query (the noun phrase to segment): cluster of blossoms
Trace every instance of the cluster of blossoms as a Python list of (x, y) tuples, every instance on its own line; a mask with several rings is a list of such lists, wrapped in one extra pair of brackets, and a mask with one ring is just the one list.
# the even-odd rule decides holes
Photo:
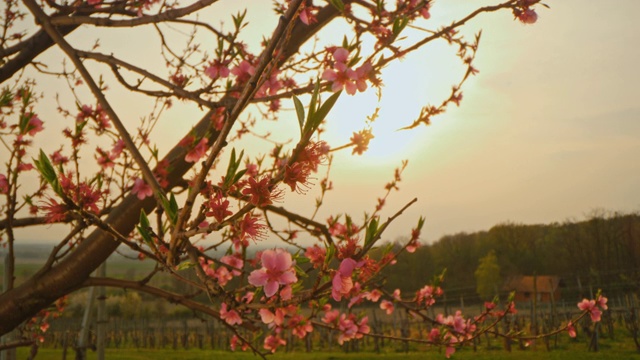
[(55, 301), (55, 302), (51, 308), (42, 310), (35, 316), (30, 319), (25, 325), (26, 328), (30, 330), (31, 335), (33, 339), (41, 343), (45, 341), (44, 335), (48, 330), (50, 326), (50, 321), (61, 316), (68, 303), (68, 296), (64, 296)]
[(217, 280), (217, 285), (224, 286), (233, 278), (241, 275), (244, 266), (244, 262), (242, 258), (236, 255), (225, 255), (220, 260), (220, 265), (216, 268), (212, 260), (201, 257), (199, 259), (199, 263), (205, 274)]
[(366, 316), (359, 319), (352, 313), (347, 314), (345, 313), (340, 314), (338, 310), (334, 309), (332, 310), (330, 305), (326, 304), (324, 308), (324, 316), (321, 321), (326, 324), (331, 325), (341, 332), (338, 336), (338, 341), (341, 345), (345, 342), (355, 339), (359, 339), (370, 332), (370, 328), (368, 325), (368, 317)]
[(100, 133), (111, 127), (110, 121), (108, 116), (99, 104), (97, 105), (95, 111), (91, 105), (87, 105), (85, 104), (80, 107), (79, 111), (76, 116), (76, 122), (79, 123), (87, 122), (90, 120), (94, 120), (97, 132)]
[[(99, 189), (97, 189), (85, 182), (81, 182), (76, 185), (73, 180), (73, 174), (68, 174), (60, 174), (59, 179), (59, 183), (62, 190), (67, 199), (80, 209), (90, 212), (96, 215), (100, 213), (98, 203), (102, 198), (105, 193)], [(49, 198), (48, 203), (41, 208), (45, 211), (45, 217), (47, 222), (52, 223), (62, 221), (66, 218), (67, 213), (71, 204), (59, 203), (54, 198)]]
[[(603, 311), (608, 309), (608, 304), (607, 306), (608, 299), (600, 294), (598, 294), (595, 300), (584, 299), (576, 305), (580, 310), (589, 313), (589, 314), (593, 323), (601, 321), (602, 310)], [(571, 320), (567, 325), (567, 331), (571, 337), (576, 337), (576, 332), (574, 324)]]
[(524, 24), (533, 24), (537, 22), (538, 16), (534, 9), (532, 7), (541, 0), (520, 0), (517, 7), (516, 6), (513, 10), (514, 17)]
[[(125, 147), (124, 141), (122, 139), (118, 139), (113, 147), (110, 151), (106, 151), (99, 147), (96, 148), (97, 155), (96, 158), (97, 162), (101, 167), (104, 171), (109, 168), (113, 168), (115, 164), (115, 160), (119, 158), (123, 151)], [(56, 162), (55, 158), (53, 161)]]
[(345, 89), (348, 95), (354, 95), (357, 91), (364, 92), (367, 88), (367, 80), (371, 81), (375, 81), (375, 75), (372, 64), (367, 61), (356, 69), (352, 69), (349, 65), (349, 51), (343, 47), (333, 48), (327, 50), (332, 54), (333, 60), (332, 69), (326, 69), (322, 75), (322, 79), (326, 80), (332, 83), (331, 90), (335, 92)]
[(303, 193), (308, 186), (311, 173), (316, 173), (320, 164), (322, 164), (326, 158), (330, 148), (326, 142), (320, 141), (310, 143), (302, 150), (293, 163), (285, 165), (285, 170), (283, 182), (289, 186), (292, 191)]

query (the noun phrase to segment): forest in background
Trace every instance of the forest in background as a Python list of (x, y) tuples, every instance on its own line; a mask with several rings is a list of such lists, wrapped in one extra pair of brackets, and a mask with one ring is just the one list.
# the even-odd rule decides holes
[[(399, 288), (404, 297), (409, 297), (430, 280), (444, 273), (443, 288), (446, 294), (438, 301), (442, 305), (456, 307), (480, 303), (485, 300), (478, 295), (475, 273), (482, 259), (493, 250), (499, 271), (499, 283), (504, 284), (508, 279), (522, 275), (549, 275), (561, 277), (561, 298), (569, 305), (593, 294), (600, 289), (613, 300), (637, 295), (640, 282), (640, 215), (636, 213), (609, 212), (598, 210), (590, 213), (582, 220), (570, 220), (560, 223), (529, 225), (508, 222), (497, 225), (486, 231), (447, 235), (430, 244), (424, 244), (412, 254), (402, 253), (396, 264), (383, 270), (382, 275), (389, 288)], [(180, 314), (190, 316), (191, 312), (143, 294), (110, 290), (107, 302), (110, 316), (140, 317), (174, 315)], [(110, 275), (118, 278), (135, 279), (142, 278), (153, 269), (153, 263), (148, 261), (126, 260), (123, 255), (134, 259), (136, 255), (127, 250), (110, 258), (107, 268)], [(40, 244), (18, 247), (18, 283), (37, 270), (37, 265), (50, 249), (48, 245)], [(162, 276), (152, 281), (159, 287), (173, 291), (189, 291), (188, 285), (169, 277)], [(71, 297), (70, 309), (65, 315), (75, 318), (84, 314), (85, 294)], [(500, 300), (506, 300), (509, 290), (499, 285)], [(192, 275), (188, 268), (182, 274), (188, 278)], [(399, 238), (394, 245), (399, 246), (405, 242)]]
[[(431, 244), (418, 248), (415, 254), (402, 254), (397, 263), (383, 272), (387, 282), (407, 293), (417, 290), (424, 281), (441, 273), (446, 268), (443, 286), (448, 297), (457, 301), (462, 296), (472, 302), (480, 300), (476, 292), (476, 280), (474, 275), (481, 259), (494, 250), (502, 282), (519, 275), (551, 275), (560, 277), (562, 298), (571, 301), (587, 297), (598, 289), (602, 289), (609, 296), (623, 296), (637, 292), (640, 276), (640, 216), (636, 213), (623, 213), (594, 210), (582, 220), (570, 220), (560, 223), (529, 225), (513, 223), (502, 223), (486, 231), (448, 235)], [(506, 298), (506, 290), (501, 288), (502, 295)]]

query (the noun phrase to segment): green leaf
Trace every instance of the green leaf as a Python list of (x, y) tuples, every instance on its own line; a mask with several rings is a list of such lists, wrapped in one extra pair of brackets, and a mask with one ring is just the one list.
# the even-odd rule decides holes
[(142, 209), (140, 215), (139, 221), (140, 225), (136, 226), (138, 231), (142, 237), (146, 244), (147, 243), (150, 247), (152, 243), (152, 241), (151, 236), (149, 231), (150, 225), (150, 223), (144, 209)]
[(393, 24), (392, 29), (393, 34), (397, 37), (407, 25), (408, 23), (408, 18), (403, 16), (403, 17), (396, 18)]
[(310, 124), (310, 121), (313, 117), (316, 111), (316, 106), (318, 101), (320, 86), (320, 79), (317, 79), (317, 80), (314, 87), (314, 91), (312, 95), (309, 107), (309, 112), (307, 115), (307, 120), (304, 127), (305, 127), (305, 133), (307, 132)]
[(301, 134), (303, 134), (305, 113), (303, 105), (299, 99), (294, 95), (293, 100), (297, 115), (300, 128)]
[(236, 175), (234, 176), (232, 184), (233, 184), (237, 183), (240, 179), (247, 171), (247, 169), (244, 169), (236, 173)]
[(325, 264), (329, 264), (333, 258), (336, 250), (335, 246), (332, 243), (327, 249), (327, 250), (325, 258)]
[(364, 246), (367, 247), (370, 243), (374, 241), (376, 236), (378, 232), (378, 218), (374, 218), (370, 221), (369, 225), (366, 230)]
[(26, 114), (22, 114), (20, 117), (19, 124), (20, 133), (23, 134), (25, 133), (30, 119), (30, 117), (27, 117)]
[(33, 159), (35, 165), (38, 170), (47, 183), (51, 185), (53, 189), (58, 195), (62, 196), (63, 192), (58, 180), (58, 178), (54, 168), (47, 156), (41, 148), (38, 159)]
[(179, 212), (179, 207), (175, 197), (173, 193), (170, 194), (169, 206), (173, 214), (172, 218), (173, 220), (174, 225), (175, 224), (177, 220), (178, 210)]
[(194, 263), (189, 261), (185, 261), (177, 265), (175, 268), (176, 271), (179, 271), (190, 268), (192, 268), (196, 265)]
[(322, 104), (318, 110), (313, 116), (311, 120), (311, 128), (314, 132), (320, 125), (335, 104), (337, 100), (341, 94), (341, 91), (340, 91), (333, 94)]
[(241, 163), (244, 152), (244, 150), (241, 151), (239, 155), (236, 160), (236, 155), (235, 148), (233, 148), (231, 154), (229, 163), (225, 177), (224, 188), (229, 188), (230, 187), (241, 178), (236, 174), (239, 167)]
[(308, 276), (308, 274), (301, 268), (297, 265), (294, 266), (295, 270), (296, 274), (297, 274), (298, 278), (307, 278)]
[(177, 222), (178, 212), (178, 206), (175, 197), (173, 193), (171, 193), (169, 201), (166, 197), (162, 197), (163, 208), (164, 208), (171, 223), (174, 224)]
[(343, 4), (342, 0), (329, 0), (329, 3), (333, 6), (338, 10), (341, 12), (345, 11), (344, 10), (344, 2)]

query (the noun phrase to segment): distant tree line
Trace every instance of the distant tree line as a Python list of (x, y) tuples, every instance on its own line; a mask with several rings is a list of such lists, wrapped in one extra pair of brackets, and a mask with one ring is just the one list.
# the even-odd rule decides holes
[(527, 225), (508, 222), (497, 225), (486, 231), (448, 235), (431, 244), (420, 247), (413, 256), (402, 256), (394, 266), (385, 270), (386, 281), (405, 292), (416, 291), (425, 280), (441, 274), (446, 268), (445, 280), (443, 287), (450, 298), (477, 296), (475, 274), (482, 259), (492, 252), (497, 259), (501, 281), (520, 275), (557, 275), (563, 280), (563, 299), (574, 300), (601, 288), (609, 295), (621, 295), (637, 293), (640, 282), (640, 215), (636, 213), (623, 213), (594, 210), (583, 220), (568, 220), (562, 223)]

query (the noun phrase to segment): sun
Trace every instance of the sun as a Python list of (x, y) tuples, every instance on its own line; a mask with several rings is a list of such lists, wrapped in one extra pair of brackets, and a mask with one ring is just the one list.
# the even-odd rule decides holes
[[(452, 63), (450, 49), (443, 47), (437, 47), (427, 54), (414, 54), (403, 61), (384, 68), (381, 74), (383, 84), (380, 98), (377, 89), (370, 88), (365, 92), (351, 96), (343, 94), (328, 118), (326, 138), (334, 147), (348, 143), (353, 133), (366, 129), (370, 129), (374, 137), (370, 142), (368, 150), (358, 158), (357, 162), (376, 163), (396, 163), (403, 159), (414, 157), (431, 141), (438, 131), (434, 132), (432, 127), (422, 126), (409, 130), (401, 130), (411, 124), (419, 115), (422, 107), (428, 104), (439, 105), (449, 94), (452, 85), (460, 80), (461, 69), (460, 64)], [(455, 124), (444, 121), (440, 122), (441, 118), (434, 118), (439, 131)], [(438, 69), (437, 72), (430, 69)]]

